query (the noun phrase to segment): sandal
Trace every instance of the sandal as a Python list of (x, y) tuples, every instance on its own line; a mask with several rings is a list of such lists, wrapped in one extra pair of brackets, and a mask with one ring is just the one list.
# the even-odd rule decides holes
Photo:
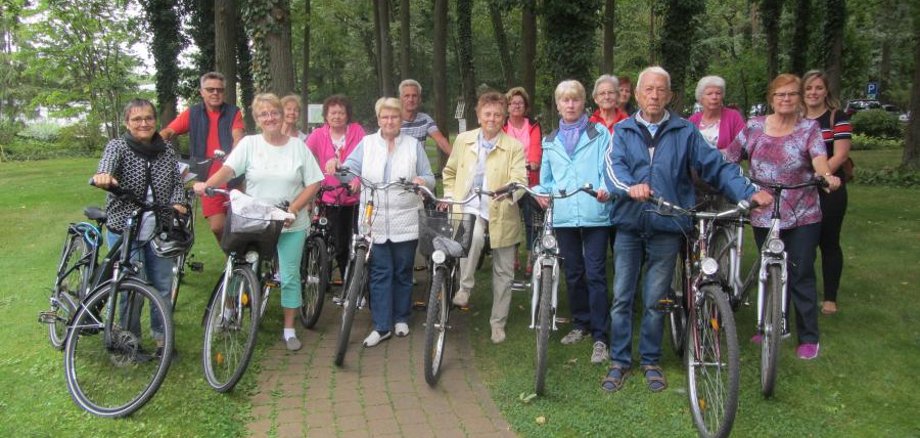
[(821, 312), (826, 315), (831, 315), (837, 313), (838, 310), (836, 302), (832, 301), (823, 301)]
[(642, 367), (648, 389), (653, 392), (660, 392), (667, 388), (667, 383), (663, 371), (659, 365), (643, 365)]
[(607, 374), (602, 381), (601, 386), (604, 391), (613, 393), (618, 391), (622, 388), (629, 373), (629, 368), (616, 364), (610, 366)]

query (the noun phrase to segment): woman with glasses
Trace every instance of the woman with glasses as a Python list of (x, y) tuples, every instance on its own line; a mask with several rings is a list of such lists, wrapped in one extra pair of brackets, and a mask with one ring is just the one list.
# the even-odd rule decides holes
[(619, 98), (619, 82), (617, 78), (606, 74), (601, 76), (596, 80), (592, 94), (593, 99), (597, 105), (597, 108), (589, 119), (590, 122), (599, 124), (607, 128), (611, 135), (614, 133), (614, 125), (627, 118), (628, 114), (618, 106)]
[(251, 108), (258, 127), (262, 133), (244, 137), (229, 155), (220, 169), (204, 183), (195, 184), (195, 193), (202, 194), (205, 188), (220, 186), (235, 177), (245, 176), (247, 194), (264, 203), (274, 205), (284, 202), (289, 202), (288, 211), (296, 216), (294, 220), (286, 223), (277, 244), (277, 257), (281, 280), (281, 302), (284, 316), (283, 340), (288, 350), (295, 351), (302, 347), (295, 333), (294, 322), (298, 309), (302, 304), (300, 285), (300, 266), (307, 230), (310, 224), (310, 217), (308, 205), (318, 190), (323, 175), (314, 157), (301, 141), (282, 132), (284, 110), (280, 99), (274, 94), (266, 93), (255, 96)]
[(302, 102), (300, 96), (294, 94), (290, 94), (281, 99), (283, 110), (283, 120), (282, 131), (284, 134), (297, 139), (303, 142), (307, 140), (307, 135), (299, 129), (302, 107)]
[[(814, 121), (803, 117), (802, 80), (793, 74), (781, 74), (770, 83), (766, 98), (774, 113), (750, 119), (746, 127), (724, 152), (729, 160), (738, 162), (744, 153), (750, 162), (750, 174), (755, 179), (783, 184), (798, 184), (819, 176), (825, 178), (832, 192), (840, 186), (840, 180), (832, 173), (828, 163), (826, 148), (818, 124)], [(780, 234), (788, 255), (788, 288), (795, 310), (798, 342), (797, 355), (801, 360), (817, 359), (819, 352), (816, 280), (814, 266), (818, 242), (820, 237), (822, 216), (817, 188), (811, 187), (782, 191)], [(751, 211), (751, 222), (758, 247), (762, 246), (769, 230), (773, 209), (765, 208)], [(756, 334), (752, 341), (760, 343), (760, 336)]]
[[(523, 87), (514, 87), (505, 94), (508, 104), (508, 118), (502, 129), (507, 134), (521, 143), (523, 147), (528, 184), (531, 188), (539, 183), (539, 175), (542, 156), (542, 136), (540, 124), (529, 116), (530, 100), (529, 95)], [(528, 256), (525, 267), (526, 274), (530, 275), (532, 271), (532, 250), (534, 238), (533, 211), (536, 207), (532, 199), (523, 199), (520, 203), (525, 225), (525, 237)], [(518, 269), (517, 257), (515, 257), (515, 270)]]

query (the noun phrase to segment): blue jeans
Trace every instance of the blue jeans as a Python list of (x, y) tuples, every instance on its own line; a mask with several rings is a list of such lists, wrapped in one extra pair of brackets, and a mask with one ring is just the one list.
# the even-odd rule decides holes
[(555, 231), (558, 242), (566, 279), (567, 291), (574, 328), (591, 333), (593, 340), (608, 343), (609, 313), (609, 304), (607, 295), (608, 285), (606, 274), (607, 245), (609, 240), (611, 227), (579, 227), (575, 228), (556, 228)]
[[(168, 304), (171, 300), (171, 291), (173, 271), (175, 260), (171, 258), (161, 258), (154, 253), (150, 242), (139, 242), (135, 241), (132, 250), (131, 261), (142, 264), (141, 276), (153, 285), (153, 286)], [(154, 338), (162, 341), (163, 333), (163, 319), (159, 312), (151, 308), (151, 331)], [(107, 230), (107, 243), (110, 248), (122, 235)], [(118, 300), (121, 314), (120, 320), (125, 319), (125, 300)], [(139, 335), (141, 327), (128, 327), (127, 329)]]
[(646, 265), (646, 271), (643, 284), (643, 307), (644, 311), (641, 321), (639, 349), (642, 365), (658, 364), (661, 356), (661, 345), (663, 332), (664, 314), (657, 309), (658, 302), (665, 297), (671, 282), (682, 237), (677, 234), (660, 233), (656, 234), (642, 234), (618, 229), (615, 243), (614, 260), (615, 258), (614, 301), (610, 313), (610, 357), (613, 362), (626, 367), (631, 367), (632, 312), (637, 283), (644, 260)]
[(383, 333), (392, 330), (395, 323), (408, 322), (411, 309), (412, 278), (415, 255), (418, 239), (404, 242), (387, 242), (373, 245), (369, 267), (370, 279), (369, 283), (372, 317), (376, 331)]

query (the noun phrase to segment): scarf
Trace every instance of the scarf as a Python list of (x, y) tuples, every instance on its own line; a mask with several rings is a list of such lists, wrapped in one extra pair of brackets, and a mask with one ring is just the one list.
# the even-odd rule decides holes
[(147, 160), (152, 160), (162, 153), (166, 150), (166, 142), (160, 137), (159, 133), (155, 133), (149, 144), (142, 143), (134, 138), (131, 134), (126, 132), (123, 136), (123, 138), (130, 149), (140, 156)]
[(581, 134), (586, 128), (588, 121), (587, 115), (583, 114), (579, 119), (572, 123), (568, 123), (560, 119), (559, 131), (559, 135), (567, 153), (570, 157), (574, 155), (576, 145)]

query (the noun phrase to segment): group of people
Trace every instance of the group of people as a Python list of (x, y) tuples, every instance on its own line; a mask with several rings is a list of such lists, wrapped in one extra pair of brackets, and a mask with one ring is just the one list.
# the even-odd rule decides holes
[[(652, 195), (687, 208), (696, 205), (696, 178), (734, 203), (744, 200), (770, 207), (774, 197), (742, 176), (738, 161), (748, 159), (752, 178), (793, 184), (820, 175), (830, 184), (826, 192), (813, 188), (784, 191), (780, 200), (782, 236), (789, 256), (789, 291), (796, 314), (799, 359), (814, 359), (819, 355), (818, 302), (814, 264), (818, 247), (822, 250), (825, 292), (821, 312), (834, 314), (843, 261), (838, 238), (847, 203), (841, 167), (848, 157), (850, 128), (821, 71), (810, 72), (803, 78), (783, 73), (771, 82), (766, 95), (773, 114), (748, 120), (723, 105), (726, 81), (713, 75), (701, 78), (695, 94), (703, 110), (688, 120), (667, 109), (672, 96), (669, 74), (659, 66), (642, 70), (633, 89), (630, 78), (604, 75), (596, 80), (591, 94), (597, 111), (586, 114), (587, 92), (580, 82), (568, 79), (557, 85), (554, 94), (560, 127), (546, 134), (530, 115), (531, 100), (524, 88), (483, 92), (475, 106), (479, 128), (459, 134), (451, 145), (428, 114), (420, 112), (422, 86), (409, 78), (399, 85), (399, 98), (382, 97), (375, 104), (378, 131), (368, 134), (353, 119), (351, 102), (337, 94), (323, 101), (324, 124), (306, 135), (297, 128), (302, 102), (295, 96), (257, 95), (251, 109), (261, 134), (244, 136), (239, 109), (223, 101), (224, 78), (216, 72), (201, 76), (202, 103), (192, 106), (157, 134), (155, 107), (148, 101), (135, 101), (125, 110), (126, 135), (108, 144), (94, 179), (102, 186), (133, 181), (140, 168), (147, 168), (146, 186), (135, 188), (157, 202), (171, 202), (182, 212), (185, 203), (176, 172), (149, 172), (177, 160), (169, 140), (188, 132), (192, 156), (212, 157), (218, 149), (230, 153), (225, 163), (214, 162), (205, 182), (195, 184), (196, 192), (243, 177), (247, 194), (272, 203), (288, 201), (295, 218), (286, 225), (278, 245), (284, 319), (283, 340), (291, 351), (301, 347), (292, 322), (301, 302), (299, 265), (309, 221), (308, 207), (320, 186), (349, 182), (352, 190), (341, 188), (323, 194), (333, 220), (338, 266), (344, 269), (357, 208), (363, 200), (357, 179), (344, 178), (338, 170), (345, 166), (374, 184), (403, 179), (434, 188), (435, 180), (424, 145), (428, 136), (449, 158), (443, 171), (443, 196), (461, 200), (478, 188), (492, 192), (511, 183), (527, 184), (540, 194), (574, 190), (591, 183), (597, 196), (580, 195), (557, 200), (553, 223), (560, 249), (573, 327), (561, 340), (569, 345), (591, 336), (593, 363), (611, 362), (600, 386), (611, 393), (622, 388), (633, 367), (632, 345), (633, 305), (641, 276), (642, 318), (639, 336), (639, 364), (649, 390), (659, 392), (668, 386), (660, 363), (664, 316), (657, 304), (666, 296), (683, 236), (692, 228), (691, 221), (657, 216), (645, 202)], [(418, 197), (400, 187), (378, 192), (369, 281), (373, 328), (362, 344), (370, 348), (393, 336), (408, 336), (414, 259), (418, 240)], [(460, 284), (453, 303), (465, 307), (474, 289), (476, 265), (488, 230), (492, 264), (491, 341), (504, 342), (519, 243), (525, 242), (529, 270), (534, 237), (533, 218), (547, 204), (543, 198), (530, 199), (519, 191), (498, 198), (482, 196), (455, 211), (476, 215), (472, 247), (460, 264)], [(225, 198), (204, 198), (202, 210), (218, 240), (225, 220)], [(762, 245), (769, 226), (770, 210), (756, 209), (750, 218), (758, 245)], [(158, 290), (166, 271), (155, 262), (144, 265)], [(607, 252), (612, 249), (614, 272), (612, 302), (608, 294)], [(109, 198), (110, 215), (121, 208), (117, 199)], [(118, 221), (111, 221), (111, 232), (120, 233)], [(629, 97), (634, 94), (638, 107), (632, 109)]]

